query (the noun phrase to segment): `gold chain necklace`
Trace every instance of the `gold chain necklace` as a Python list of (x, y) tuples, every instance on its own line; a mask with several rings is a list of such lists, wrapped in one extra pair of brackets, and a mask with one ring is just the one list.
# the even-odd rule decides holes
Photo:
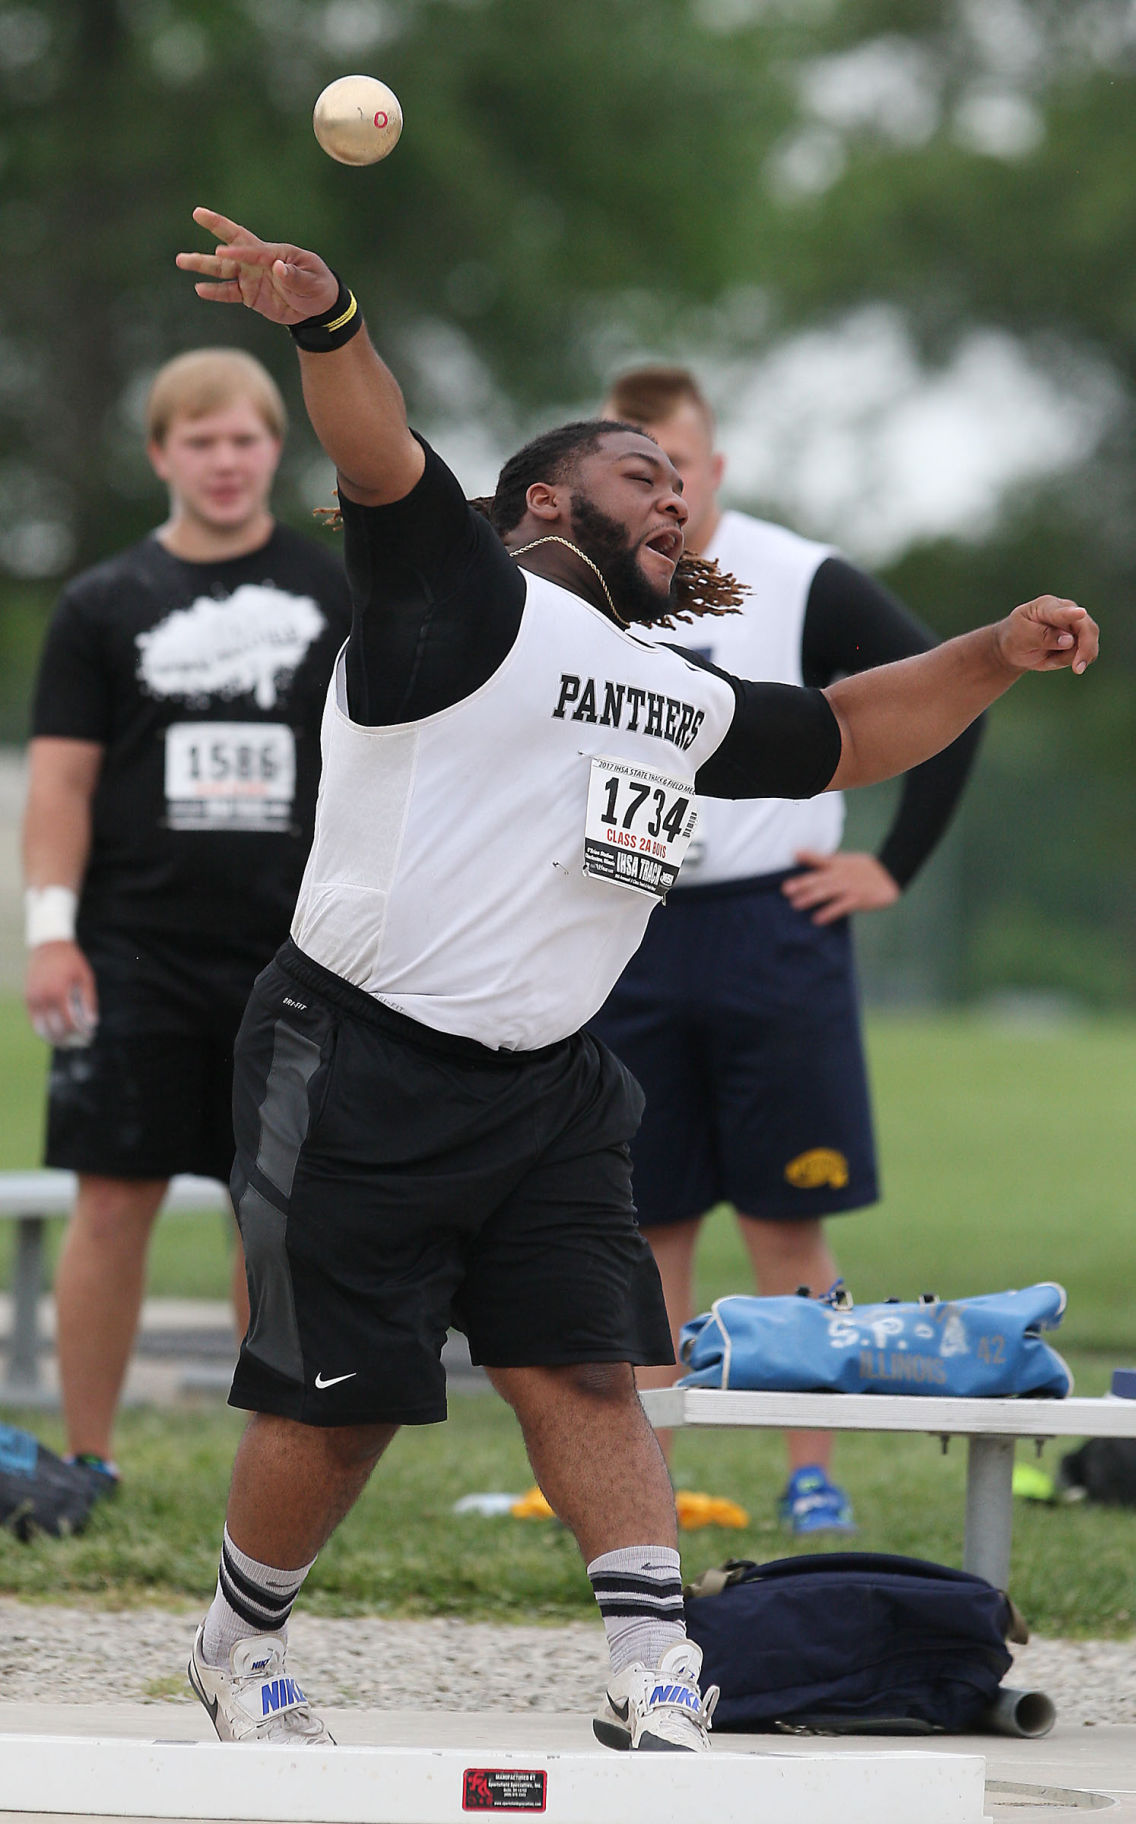
[(546, 535), (522, 547), (513, 549), (509, 553), (515, 558), (547, 542), (553, 542), (564, 546), (580, 558), (593, 572), (601, 585), (605, 598), (613, 616), (622, 627), (629, 628), (630, 623), (623, 618), (615, 608), (611, 594), (605, 579), (595, 562), (577, 546), (559, 535)]

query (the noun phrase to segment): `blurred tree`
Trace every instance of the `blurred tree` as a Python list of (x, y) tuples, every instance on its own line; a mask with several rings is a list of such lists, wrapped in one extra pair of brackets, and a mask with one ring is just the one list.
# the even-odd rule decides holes
[[(595, 380), (574, 330), (582, 312), (625, 285), (709, 298), (730, 279), (729, 214), (742, 206), (761, 147), (786, 105), (767, 72), (739, 67), (732, 45), (703, 33), (684, 0), (660, 0), (648, 16), (634, 0), (576, 0), (572, 8), (534, 9), (515, 0), (478, 5), (432, 0), (398, 9), (366, 0), (300, 5), (294, 0), (23, 0), (0, 7), (0, 76), (5, 104), (0, 222), (9, 254), (0, 323), (1, 557), (17, 575), (49, 575), (93, 559), (147, 517), (138, 495), (154, 496), (131, 436), (140, 381), (174, 348), (211, 339), (248, 340), (292, 380), (291, 351), (233, 313), (206, 312), (172, 264), (175, 250), (201, 240), (189, 213), (203, 199), (270, 235), (318, 246), (368, 299), (377, 332), (429, 404), (445, 384), (445, 350), (469, 344), (505, 393), (534, 405)], [(350, 52), (364, 52), (408, 99), (409, 126), (395, 158), (376, 171), (345, 170), (320, 155), (309, 127), (312, 100)]]
[(944, 633), (1046, 588), (1091, 605), (1104, 625), (1105, 662), (1079, 690), (1022, 685), (994, 716), (984, 758), (943, 862), (950, 876), (944, 895), (966, 909), (965, 942), (950, 941), (923, 882), (890, 924), (861, 921), (871, 970), (880, 982), (908, 937), (934, 987), (939, 943), (950, 952), (944, 977), (958, 993), (1046, 989), (1106, 1005), (1136, 994), (1136, 949), (1131, 908), (1136, 879), (1134, 800), (1136, 627), (1128, 607), (1136, 592), (1136, 300), (1131, 277), (1136, 201), (1130, 174), (1136, 139), (1136, 17), (1124, 0), (849, 0), (827, 11), (825, 26), (793, 70), (803, 113), (774, 155), (783, 209), (768, 246), (777, 272), (777, 328), (821, 322), (881, 299), (898, 308), (930, 365), (945, 365), (978, 325), (1010, 332), (1040, 376), (1059, 379), (1072, 397), (1098, 387), (1109, 395), (1105, 433), (1072, 469), (1005, 500), (995, 526), (973, 539), (915, 547), (888, 568), (889, 581)]

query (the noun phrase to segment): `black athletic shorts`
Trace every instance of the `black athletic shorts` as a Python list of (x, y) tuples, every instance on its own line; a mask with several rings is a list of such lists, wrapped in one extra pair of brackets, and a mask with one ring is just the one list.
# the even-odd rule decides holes
[(652, 916), (642, 945), (591, 1027), (635, 1074), (646, 1095), (646, 1113), (633, 1147), (635, 1193), (643, 1229), (692, 1220), (723, 1200), (754, 1218), (777, 1221), (809, 1220), (869, 1205), (878, 1195), (874, 1141), (849, 920), (818, 927), (780, 893), (787, 872), (754, 879), (675, 891)]
[(79, 931), (79, 941), (95, 973), (99, 999), (99, 1024), (90, 1047), (54, 1050), (49, 1074), (45, 1163), (50, 1166), (127, 1180), (166, 1178), (182, 1171), (227, 1181), (232, 1167), (232, 1055), (235, 1036), (264, 953), (220, 952), (216, 943), (159, 932)]
[(237, 1041), (234, 1106), (237, 1155), (231, 1184), (248, 1266), (252, 1319), (237, 1368), (229, 1403), (318, 1425), (437, 1422), (447, 1415), (440, 1354), (449, 1325), (465, 1331), (473, 1360), (498, 1368), (594, 1362), (664, 1363), (674, 1359), (654, 1257), (637, 1227), (631, 1192), (629, 1143), (641, 1114), (642, 1096), (634, 1080), (600, 1043), (582, 1034), (530, 1053), (493, 1051), (469, 1039), (442, 1034), (385, 1007), (287, 944), (257, 982)]

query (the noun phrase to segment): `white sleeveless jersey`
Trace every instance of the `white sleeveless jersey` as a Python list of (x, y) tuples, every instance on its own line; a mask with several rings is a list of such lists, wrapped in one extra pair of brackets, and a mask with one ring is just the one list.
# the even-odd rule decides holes
[(292, 926), (293, 940), (308, 956), (382, 1002), (437, 1030), (471, 1037), (492, 1048), (534, 1049), (577, 1031), (601, 1005), (641, 940), (655, 896), (584, 873), (584, 835), (592, 756), (616, 757), (690, 784), (728, 732), (736, 706), (732, 686), (640, 633), (626, 633), (572, 592), (527, 573), (525, 604), (517, 639), (502, 665), (478, 690), (456, 704), (412, 724), (360, 727), (347, 714), (343, 651), (329, 689), (322, 732), (323, 766), (315, 835)]
[[(705, 554), (750, 587), (739, 613), (678, 624), (677, 632), (656, 635), (686, 645), (739, 678), (802, 684), (801, 654), (804, 618), (813, 576), (834, 549), (805, 539), (783, 527), (732, 511), (724, 513)], [(810, 799), (702, 800), (698, 834), (683, 867), (679, 888), (757, 876), (793, 866), (798, 849), (811, 847), (829, 854), (839, 846), (845, 817), (841, 794), (829, 792)]]

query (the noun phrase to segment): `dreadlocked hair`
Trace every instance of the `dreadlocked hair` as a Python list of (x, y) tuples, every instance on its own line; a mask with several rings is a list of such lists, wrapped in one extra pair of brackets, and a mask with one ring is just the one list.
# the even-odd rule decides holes
[(715, 561), (685, 552), (678, 564), (675, 579), (675, 605), (670, 614), (649, 624), (672, 628), (676, 619), (687, 622), (708, 616), (720, 616), (738, 612), (750, 587), (741, 583), (729, 572), (722, 570)]

